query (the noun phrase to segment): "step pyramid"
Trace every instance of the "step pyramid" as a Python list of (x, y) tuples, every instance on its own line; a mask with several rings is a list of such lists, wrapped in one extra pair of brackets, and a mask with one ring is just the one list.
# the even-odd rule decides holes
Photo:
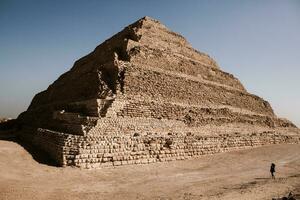
[(20, 130), (19, 137), (25, 141), (38, 146), (45, 151), (62, 166), (75, 166), (85, 168), (93, 168), (131, 164), (143, 164), (161, 161), (168, 161), (186, 159), (208, 154), (268, 144), (285, 143), (299, 143), (299, 129), (288, 120), (279, 118), (274, 113), (269, 103), (258, 96), (248, 93), (239, 80), (231, 74), (222, 71), (214, 60), (207, 55), (192, 48), (185, 38), (170, 30), (158, 21), (149, 17), (145, 17), (130, 25), (95, 48), (93, 52), (76, 61), (72, 68), (61, 76), (45, 90), (35, 95), (27, 111), (21, 113), (18, 119)]

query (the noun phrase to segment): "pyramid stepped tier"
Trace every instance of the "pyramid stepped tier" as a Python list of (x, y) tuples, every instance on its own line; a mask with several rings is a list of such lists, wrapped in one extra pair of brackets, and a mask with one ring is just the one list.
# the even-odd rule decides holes
[(207, 55), (196, 50), (180, 35), (171, 31), (158, 21), (145, 16), (101, 44), (91, 53), (75, 62), (74, 66), (67, 72), (62, 75), (44, 91), (34, 97), (28, 109), (17, 117), (20, 129), (19, 137), (24, 140), (39, 147), (48, 153), (60, 166), (74, 166), (86, 168), (112, 166), (130, 164), (138, 164), (185, 159), (220, 152), (269, 144), (288, 143), (300, 143), (299, 130), (294, 124), (285, 119), (278, 118), (274, 113), (269, 103), (258, 96), (248, 93), (239, 80), (232, 75), (221, 70), (213, 59)]
[(167, 161), (182, 160), (209, 154), (218, 153), (232, 150), (248, 148), (270, 144), (293, 143), (299, 143), (300, 138), (298, 133), (295, 135), (288, 135), (284, 133), (269, 131), (260, 132), (259, 128), (255, 133), (249, 134), (241, 134), (237, 133), (233, 134), (224, 134), (195, 135), (188, 133), (162, 135), (158, 134), (138, 135), (116, 135), (80, 136), (57, 132), (45, 129), (38, 129), (33, 133), (24, 132), (21, 137), (28, 140), (29, 136), (32, 143), (42, 148), (49, 153), (51, 157), (55, 159), (61, 166), (75, 166), (85, 168), (94, 168), (134, 164), (144, 164)]
[(249, 93), (232, 88), (225, 85), (203, 81), (194, 77), (188, 76), (184, 76), (181, 74), (175, 74), (152, 69), (142, 69), (138, 67), (132, 66), (127, 69), (129, 75), (126, 79), (126, 87), (130, 89), (126, 90), (126, 95), (139, 95), (146, 98), (152, 99), (156, 99), (167, 102), (177, 102), (186, 104), (207, 105), (227, 105), (239, 108), (245, 108), (245, 109), (267, 115), (273, 116), (274, 114), (269, 103), (258, 97)]

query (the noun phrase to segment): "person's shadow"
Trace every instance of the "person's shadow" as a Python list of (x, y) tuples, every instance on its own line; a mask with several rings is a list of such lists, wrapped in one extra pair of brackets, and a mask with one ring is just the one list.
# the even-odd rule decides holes
[(255, 180), (267, 180), (271, 178), (269, 178), (257, 177), (259, 178), (255, 178)]

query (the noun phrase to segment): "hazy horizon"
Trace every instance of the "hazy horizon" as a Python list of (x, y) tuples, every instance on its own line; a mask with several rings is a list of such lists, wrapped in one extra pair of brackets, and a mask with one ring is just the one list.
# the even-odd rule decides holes
[(21, 112), (26, 110), (35, 94), (45, 89), (63, 73), (69, 70), (75, 61), (89, 53), (98, 45), (141, 17), (148, 16), (157, 19), (172, 30), (184, 36), (194, 48), (209, 55), (215, 59), (222, 70), (230, 73), (239, 79), (248, 91), (263, 98), (269, 102), (277, 115), (289, 119), (300, 128), (300, 117), (298, 113), (300, 106), (300, 92), (298, 88), (300, 84), (300, 1), (225, 1), (190, 1), (186, 2), (176, 1), (112, 1), (108, 2), (90, 1), (23, 1), (13, 1), (0, 0), (0, 111), (0, 117), (15, 117)]

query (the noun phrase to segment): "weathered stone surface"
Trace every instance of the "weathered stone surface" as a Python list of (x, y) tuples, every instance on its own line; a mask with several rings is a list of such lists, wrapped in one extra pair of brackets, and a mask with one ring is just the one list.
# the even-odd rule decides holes
[(91, 53), (75, 62), (74, 66), (67, 72), (61, 76), (45, 90), (34, 97), (27, 111), (21, 114), (18, 119), (21, 129), (19, 137), (42, 148), (62, 166), (75, 166), (87, 168), (133, 164), (145, 164), (154, 162), (186, 159), (207, 154), (222, 152), (238, 148), (244, 148), (268, 144), (287, 143), (300, 143), (299, 130), (288, 120), (277, 118), (268, 102), (255, 95), (248, 93), (237, 78), (230, 74), (222, 71), (213, 59), (207, 55), (196, 50), (181, 36), (171, 31), (157, 21), (148, 17), (144, 17), (126, 28), (100, 45)]

